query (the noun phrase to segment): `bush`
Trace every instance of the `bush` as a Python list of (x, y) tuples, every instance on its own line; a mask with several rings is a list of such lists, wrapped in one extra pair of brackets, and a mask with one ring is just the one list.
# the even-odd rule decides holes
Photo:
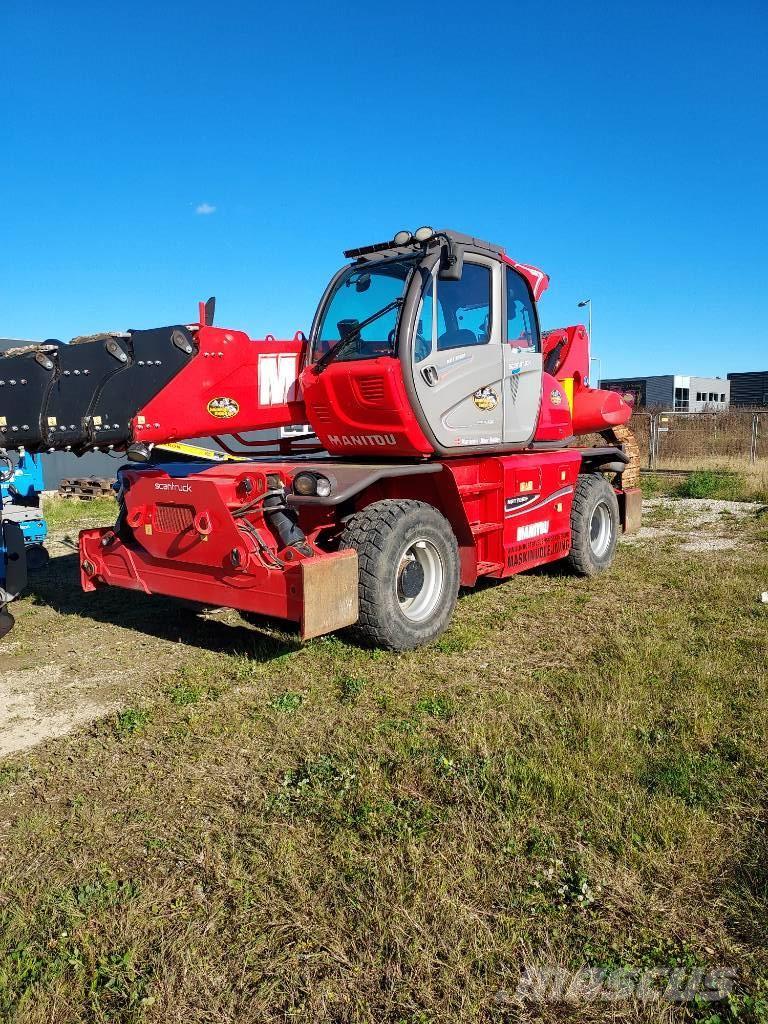
[(728, 500), (743, 500), (745, 496), (745, 479), (741, 474), (708, 470), (693, 471), (675, 490), (676, 496), (690, 498), (710, 498)]

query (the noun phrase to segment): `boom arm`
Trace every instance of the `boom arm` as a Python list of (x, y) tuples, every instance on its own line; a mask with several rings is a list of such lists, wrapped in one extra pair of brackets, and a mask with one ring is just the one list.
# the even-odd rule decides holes
[(71, 450), (78, 454), (100, 448), (125, 449), (134, 442), (157, 443), (218, 434), (234, 434), (306, 422), (306, 412), (298, 393), (298, 374), (304, 337), (299, 333), (292, 340), (279, 341), (270, 336), (257, 342), (241, 332), (206, 326), (203, 314), (199, 324), (99, 335), (67, 345), (46, 344), (12, 352), (0, 358), (0, 448), (24, 448), (31, 452)]

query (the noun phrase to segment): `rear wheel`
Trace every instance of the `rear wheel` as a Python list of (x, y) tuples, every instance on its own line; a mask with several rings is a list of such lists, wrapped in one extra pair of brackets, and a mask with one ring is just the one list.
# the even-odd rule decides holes
[(606, 570), (613, 561), (619, 533), (619, 509), (616, 494), (606, 478), (599, 474), (590, 473), (579, 475), (571, 512), (572, 547), (566, 561), (578, 575), (590, 576)]
[(459, 585), (459, 561), (457, 541), (447, 520), (433, 506), (414, 500), (383, 500), (369, 505), (349, 520), (342, 535), (340, 547), (357, 550), (359, 566), (359, 598), (360, 616), (354, 632), (368, 643), (395, 650), (408, 650), (429, 642), (441, 634), (449, 623), (456, 603)]

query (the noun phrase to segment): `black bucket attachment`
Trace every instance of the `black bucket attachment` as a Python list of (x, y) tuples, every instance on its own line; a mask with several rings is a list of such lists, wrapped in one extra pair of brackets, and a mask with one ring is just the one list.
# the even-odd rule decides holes
[(25, 447), (28, 451), (69, 450), (80, 453), (96, 447), (108, 446), (123, 447), (131, 440), (131, 420), (198, 352), (193, 332), (186, 327), (175, 326), (151, 330), (96, 336), (64, 345), (37, 346), (0, 357), (0, 448)]

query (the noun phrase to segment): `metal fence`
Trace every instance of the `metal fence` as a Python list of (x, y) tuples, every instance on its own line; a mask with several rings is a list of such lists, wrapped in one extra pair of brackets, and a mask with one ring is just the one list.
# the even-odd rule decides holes
[(768, 409), (758, 411), (745, 410), (716, 413), (687, 413), (640, 410), (634, 413), (630, 425), (638, 441), (642, 460), (642, 469), (685, 469), (704, 468), (717, 464), (726, 467), (730, 464), (754, 465), (763, 459), (768, 460)]

